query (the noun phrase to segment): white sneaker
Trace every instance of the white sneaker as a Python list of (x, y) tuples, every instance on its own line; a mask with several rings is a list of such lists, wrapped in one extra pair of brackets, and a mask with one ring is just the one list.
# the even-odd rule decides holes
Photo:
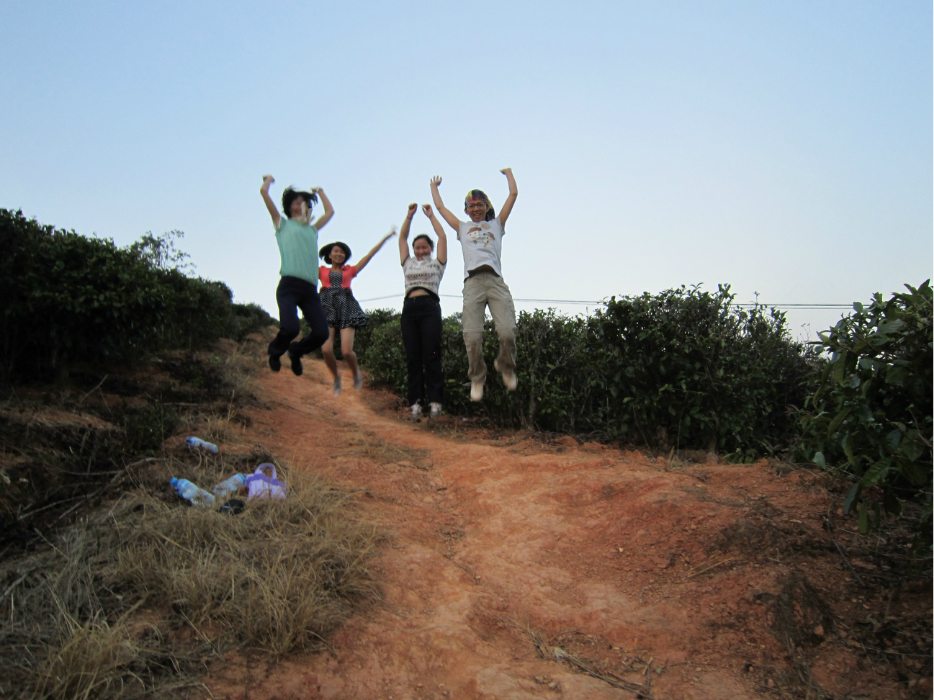
[(420, 404), (416, 403), (411, 406), (411, 418), (414, 420), (419, 420), (422, 415), (422, 408)]
[(333, 395), (336, 397), (341, 395), (342, 389), (342, 385), (341, 376), (337, 375), (333, 383)]
[(440, 416), (442, 411), (442, 405), (437, 402), (431, 402), (430, 405), (430, 418), (436, 418)]
[[(514, 391), (517, 387), (517, 375), (513, 372), (500, 372), (505, 386), (508, 391)], [(494, 368), (499, 372), (498, 360), (494, 362)]]
[(478, 402), (482, 400), (484, 388), (484, 384), (480, 382), (471, 382), (470, 397), (471, 401)]
[(514, 391), (517, 387), (517, 376), (513, 371), (508, 373), (503, 373), (502, 377), (507, 390), (510, 391)]
[(362, 374), (359, 369), (358, 369), (354, 376), (354, 381), (353, 386), (354, 390), (358, 391), (362, 388), (363, 384), (363, 378)]

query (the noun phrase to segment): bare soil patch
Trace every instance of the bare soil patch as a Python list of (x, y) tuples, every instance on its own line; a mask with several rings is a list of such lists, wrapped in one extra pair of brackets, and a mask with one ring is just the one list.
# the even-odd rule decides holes
[(291, 698), (644, 698), (708, 700), (746, 698), (931, 698), (931, 587), (924, 571), (911, 580), (911, 561), (897, 538), (884, 533), (862, 538), (852, 519), (843, 516), (823, 474), (777, 468), (764, 461), (751, 465), (726, 465), (698, 454), (688, 461), (580, 441), (523, 434), (492, 433), (453, 417), (412, 424), (394, 397), (368, 388), (333, 398), (324, 364), (309, 360), (303, 377), (266, 373), (257, 380), (263, 406), (248, 410), (240, 442), (261, 445), (286, 458), (291, 468), (323, 476), (356, 493), (367, 519), (380, 525), (388, 540), (370, 568), (381, 587), (381, 600), (348, 622), (331, 638), (327, 652), (298, 655), (271, 664), (260, 654), (243, 654), (212, 665), (206, 684), (213, 698), (264, 700)]

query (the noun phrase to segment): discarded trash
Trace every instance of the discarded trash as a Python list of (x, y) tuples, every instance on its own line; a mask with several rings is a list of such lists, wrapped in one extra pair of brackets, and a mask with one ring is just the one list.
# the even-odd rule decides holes
[(236, 474), (226, 480), (214, 486), (212, 491), (217, 498), (224, 498), (228, 496), (236, 495), (241, 487), (245, 486), (247, 478), (247, 474)]
[(224, 514), (234, 515), (242, 513), (245, 508), (245, 502), (239, 499), (230, 499), (219, 508), (217, 512)]
[(270, 463), (263, 463), (258, 466), (253, 475), (247, 477), (246, 484), (248, 491), (248, 500), (259, 499), (270, 499), (281, 500), (286, 498), (286, 485), (277, 479), (275, 466)]
[(205, 507), (213, 507), (215, 500), (214, 496), (186, 479), (171, 478), (170, 484), (180, 496), (194, 505)]
[(191, 449), (198, 450), (213, 454), (218, 454), (218, 447), (214, 444), (205, 441), (196, 437), (186, 437), (186, 442)]

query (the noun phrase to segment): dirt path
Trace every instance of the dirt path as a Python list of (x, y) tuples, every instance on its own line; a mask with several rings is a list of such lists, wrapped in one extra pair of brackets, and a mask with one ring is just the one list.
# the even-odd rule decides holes
[(314, 470), (357, 492), (368, 517), (378, 522), (390, 538), (372, 567), (384, 597), (347, 624), (332, 641), (330, 652), (294, 657), (272, 668), (259, 665), (215, 671), (207, 685), (215, 698), (262, 700), (276, 698), (634, 698), (727, 700), (758, 697), (805, 697), (818, 686), (828, 693), (862, 692), (858, 697), (903, 697), (892, 680), (866, 672), (845, 642), (846, 631), (831, 619), (868, 602), (850, 594), (851, 576), (821, 526), (830, 500), (816, 478), (802, 471), (779, 476), (765, 465), (675, 464), (597, 445), (548, 445), (521, 435), (497, 441), (464, 431), (453, 418), (413, 424), (389, 407), (386, 397), (368, 389), (333, 398), (323, 363), (308, 361), (304, 377), (267, 373), (260, 379), (269, 408), (255, 411), (250, 436), (298, 469)]

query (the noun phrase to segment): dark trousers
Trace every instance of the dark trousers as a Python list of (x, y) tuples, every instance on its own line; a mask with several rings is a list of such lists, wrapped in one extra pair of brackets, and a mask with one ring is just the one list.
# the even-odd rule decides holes
[(441, 359), (442, 323), (440, 303), (431, 296), (424, 295), (406, 298), (401, 318), (402, 339), (406, 355), (408, 374), (407, 395), (409, 406), (424, 401), (426, 387), (428, 403), (443, 403), (444, 387), (444, 377)]
[[(289, 351), (294, 355), (301, 356), (317, 349), (329, 338), (329, 331), (326, 317), (315, 285), (305, 280), (289, 276), (283, 276), (277, 288), (276, 295), (280, 319), (280, 331), (268, 347), (268, 355), (277, 357)], [(310, 327), (310, 333), (297, 342), (290, 342), (300, 334), (300, 323), (296, 309), (301, 309), (306, 321)]]

